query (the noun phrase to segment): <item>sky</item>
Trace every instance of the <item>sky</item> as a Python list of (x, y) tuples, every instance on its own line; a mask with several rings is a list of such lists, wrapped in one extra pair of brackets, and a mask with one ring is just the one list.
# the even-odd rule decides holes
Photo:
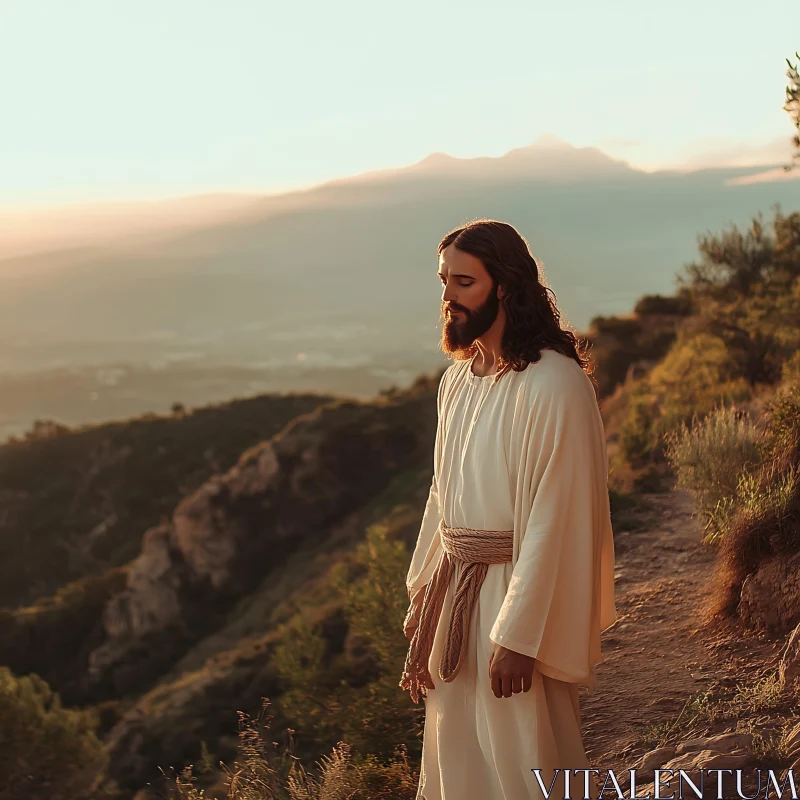
[(646, 170), (679, 164), (770, 163), (770, 154), (789, 144), (794, 129), (785, 110), (788, 60), (797, 64), (800, 38), (795, 0), (672, 0), (667, 4), (626, 0), (551, 2), (405, 0), (401, 3), (345, 0), (266, 1), (244, 0), (0, 0), (0, 207), (15, 208), (170, 197), (219, 192), (275, 193), (363, 172), (409, 165), (437, 151), (460, 157), (499, 156), (549, 133), (578, 146), (595, 146)]

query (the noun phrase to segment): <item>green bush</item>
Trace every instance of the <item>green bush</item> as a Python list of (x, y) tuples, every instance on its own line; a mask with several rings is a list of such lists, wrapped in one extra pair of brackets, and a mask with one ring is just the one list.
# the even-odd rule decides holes
[(690, 297), (685, 293), (673, 296), (668, 296), (656, 294), (642, 296), (636, 303), (634, 307), (634, 313), (639, 316), (662, 315), (668, 315), (687, 316), (693, 311)]
[(351, 565), (338, 565), (331, 578), (339, 593), (348, 628), (345, 652), (331, 659), (326, 658), (325, 642), (320, 630), (305, 621), (297, 622), (293, 635), (284, 637), (272, 658), (276, 671), (287, 688), (275, 703), (283, 716), (295, 720), (301, 736), (312, 739), (319, 747), (331, 747), (341, 738), (362, 753), (386, 757), (394, 751), (398, 742), (404, 744), (414, 755), (418, 753), (423, 710), (409, 702), (408, 695), (398, 687), (408, 645), (401, 629), (408, 605), (405, 579), (409, 555), (404, 544), (391, 537), (388, 526), (381, 522), (368, 527), (366, 539), (356, 548)]
[(797, 247), (800, 213), (783, 216), (778, 209), (773, 222), (774, 235), (768, 236), (760, 213), (744, 233), (735, 227), (718, 235), (703, 236), (699, 243), (701, 262), (689, 264), (678, 278), (678, 292), (672, 299), (655, 295), (642, 297), (636, 308), (639, 314), (674, 311), (679, 315), (676, 337), (665, 357), (631, 386), (627, 411), (619, 427), (620, 454), (633, 468), (642, 468), (664, 458), (664, 438), (694, 418), (701, 418), (722, 403), (736, 403), (750, 398), (763, 387), (799, 379), (800, 367), (800, 251)]
[(107, 763), (107, 756), (101, 743), (95, 734), (93, 722), (87, 713), (63, 708), (58, 695), (36, 673), (17, 678), (7, 667), (0, 667), (0, 782), (4, 788), (0, 793), (5, 800), (76, 800), (107, 796), (102, 785)]
[(782, 364), (781, 382), (785, 384), (792, 385), (796, 385), (800, 384), (800, 349)]
[(692, 420), (706, 415), (721, 403), (732, 403), (749, 399), (753, 392), (742, 378), (736, 376), (735, 364), (722, 340), (706, 333), (688, 335), (684, 333), (680, 335), (666, 357), (647, 375), (633, 385), (627, 410), (620, 426), (620, 449), (629, 463), (638, 467), (665, 456), (664, 448), (666, 435)]

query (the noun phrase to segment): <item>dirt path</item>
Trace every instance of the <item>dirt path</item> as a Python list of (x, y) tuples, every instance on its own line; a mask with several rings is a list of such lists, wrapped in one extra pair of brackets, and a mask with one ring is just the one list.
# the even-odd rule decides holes
[(742, 637), (731, 631), (710, 633), (701, 629), (699, 611), (708, 596), (714, 561), (713, 550), (700, 544), (701, 532), (698, 521), (691, 518), (691, 498), (683, 491), (645, 495), (655, 521), (644, 530), (616, 533), (616, 594), (618, 621), (602, 636), (603, 661), (598, 667), (598, 687), (593, 695), (581, 694), (581, 713), (584, 743), (591, 764), (601, 770), (626, 770), (635, 766), (636, 759), (650, 748), (641, 744), (642, 734), (652, 724), (674, 721), (691, 695), (720, 687), (733, 687), (743, 680), (751, 681), (773, 665), (782, 644), (756, 635)]

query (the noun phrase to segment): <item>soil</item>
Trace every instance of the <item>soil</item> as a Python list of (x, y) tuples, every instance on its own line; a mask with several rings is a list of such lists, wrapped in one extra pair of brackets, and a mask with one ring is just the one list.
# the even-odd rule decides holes
[[(713, 589), (714, 548), (703, 544), (700, 521), (692, 516), (691, 496), (681, 490), (643, 495), (649, 510), (641, 512), (642, 526), (630, 531), (615, 530), (617, 622), (602, 635), (603, 662), (597, 666), (598, 686), (591, 696), (581, 689), (581, 716), (584, 744), (590, 763), (602, 773), (611, 768), (618, 774), (634, 767), (641, 755), (657, 746), (646, 739), (653, 726), (676, 723), (673, 730), (678, 731), (687, 701), (707, 691), (717, 695), (731, 694), (739, 684), (751, 684), (775, 669), (784, 643), (728, 623), (707, 623), (705, 610)], [(736, 721), (727, 720), (705, 731), (711, 733), (736, 728)]]

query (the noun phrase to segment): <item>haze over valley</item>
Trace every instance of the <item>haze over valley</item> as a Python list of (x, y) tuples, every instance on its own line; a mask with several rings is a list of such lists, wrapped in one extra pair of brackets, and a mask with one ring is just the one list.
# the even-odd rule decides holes
[(746, 226), (753, 215), (777, 202), (791, 210), (800, 195), (796, 174), (782, 181), (765, 166), (643, 172), (592, 147), (578, 148), (547, 134), (498, 158), (460, 159), (438, 152), (409, 167), (368, 173), (278, 195), (213, 195), (160, 202), (64, 209), (36, 215), (0, 213), (0, 438), (19, 434), (40, 417), (71, 425), (169, 409), (176, 402), (193, 405), (268, 391), (312, 390), (366, 398), (391, 385), (406, 386), (422, 371), (432, 371), (448, 363), (438, 348), (440, 331), (436, 244), (448, 230), (475, 216), (502, 219), (518, 228), (545, 265), (546, 277), (571, 325), (583, 331), (595, 315), (626, 313), (642, 294), (673, 291), (675, 272), (697, 257), (698, 232), (719, 233), (731, 224)]

